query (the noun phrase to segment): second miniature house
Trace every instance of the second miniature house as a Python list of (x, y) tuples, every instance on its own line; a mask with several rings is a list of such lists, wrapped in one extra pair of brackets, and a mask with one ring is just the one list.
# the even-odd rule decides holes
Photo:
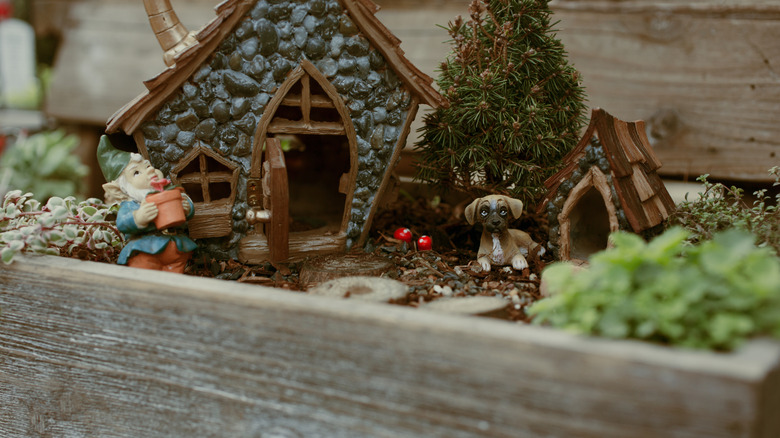
[(548, 192), (540, 204), (538, 210), (547, 214), (550, 230), (550, 248), (557, 258), (564, 260), (576, 259), (585, 260), (593, 253), (607, 248), (609, 233), (624, 230), (651, 236), (676, 206), (656, 171), (661, 165), (654, 153), (646, 135), (644, 122), (624, 122), (600, 109), (593, 109), (590, 123), (579, 143), (564, 159), (564, 168), (545, 182)]
[[(197, 32), (187, 32), (176, 17), (168, 0), (143, 2), (169, 68), (145, 83), (148, 90), (114, 114), (108, 122), (107, 133), (122, 131), (134, 137), (139, 152), (186, 190), (195, 203), (196, 213), (189, 226), (191, 236), (218, 258), (237, 258), (251, 263), (324, 252), (340, 252), (365, 241), (372, 217), (405, 141), (420, 102), (436, 107), (447, 103), (431, 86), (432, 79), (419, 71), (404, 57), (397, 39), (373, 16), (378, 8), (369, 0), (227, 0), (216, 7), (216, 18)], [(285, 248), (271, 258), (272, 240)]]

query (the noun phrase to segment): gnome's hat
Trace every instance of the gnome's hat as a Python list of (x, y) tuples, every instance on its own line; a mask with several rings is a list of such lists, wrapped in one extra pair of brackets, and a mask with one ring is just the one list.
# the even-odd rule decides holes
[(117, 179), (130, 161), (131, 153), (117, 149), (111, 143), (107, 135), (101, 136), (97, 150), (97, 159), (103, 174), (107, 182), (111, 182)]

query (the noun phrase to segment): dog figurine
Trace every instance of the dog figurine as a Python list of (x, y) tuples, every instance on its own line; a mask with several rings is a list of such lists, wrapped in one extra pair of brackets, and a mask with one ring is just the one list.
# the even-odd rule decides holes
[(484, 197), (476, 199), (465, 208), (465, 216), (471, 226), (478, 221), (483, 224), (483, 231), (478, 252), (477, 261), (484, 272), (489, 272), (492, 265), (499, 266), (510, 265), (517, 270), (522, 270), (528, 267), (526, 256), (532, 251), (537, 251), (543, 254), (544, 249), (538, 244), (532, 240), (528, 233), (519, 230), (507, 228), (510, 217), (519, 218), (523, 210), (523, 203), (519, 200), (502, 195), (489, 195)]

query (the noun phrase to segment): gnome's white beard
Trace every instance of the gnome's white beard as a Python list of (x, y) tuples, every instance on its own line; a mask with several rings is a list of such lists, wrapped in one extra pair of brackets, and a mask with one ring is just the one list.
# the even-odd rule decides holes
[(131, 199), (140, 203), (146, 198), (147, 194), (153, 190), (151, 189), (140, 189), (135, 187), (128, 183), (126, 178), (122, 175), (116, 180), (121, 190), (127, 194)]

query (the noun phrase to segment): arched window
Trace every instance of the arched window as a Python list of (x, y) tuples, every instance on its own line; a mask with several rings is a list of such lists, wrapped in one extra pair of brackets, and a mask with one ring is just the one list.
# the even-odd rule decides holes
[(189, 222), (189, 236), (195, 238), (221, 237), (228, 235), (232, 232), (232, 208), (236, 195), (236, 186), (239, 174), (239, 168), (237, 164), (220, 156), (211, 149), (198, 145), (189, 152), (172, 170), (172, 179), (175, 184), (182, 186), (195, 205), (195, 215)]

